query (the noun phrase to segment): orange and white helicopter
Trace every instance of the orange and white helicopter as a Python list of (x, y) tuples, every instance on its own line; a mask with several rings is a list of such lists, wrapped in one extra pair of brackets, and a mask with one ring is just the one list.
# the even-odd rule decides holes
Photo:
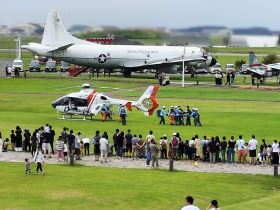
[(159, 87), (158, 85), (150, 85), (147, 89), (139, 99), (138, 101), (132, 101), (120, 99), (115, 99), (109, 97), (103, 93), (99, 93), (94, 89), (90, 88), (90, 84), (82, 84), (82, 90), (78, 92), (71, 93), (63, 96), (53, 101), (52, 106), (54, 108), (63, 115), (62, 119), (65, 119), (65, 115), (70, 115), (71, 119), (73, 115), (80, 115), (84, 116), (84, 121), (88, 115), (91, 117), (98, 114), (101, 110), (102, 106), (106, 105), (107, 107), (111, 107), (113, 105), (124, 106), (130, 111), (132, 111), (132, 107), (136, 107), (139, 110), (143, 111), (145, 116), (149, 116), (153, 114), (154, 110), (158, 107), (158, 103), (156, 97)]

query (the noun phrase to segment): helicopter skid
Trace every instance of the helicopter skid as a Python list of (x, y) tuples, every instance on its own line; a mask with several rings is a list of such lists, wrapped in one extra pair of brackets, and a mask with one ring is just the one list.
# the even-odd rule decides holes
[(81, 121), (91, 121), (94, 119), (82, 118), (75, 118), (61, 117), (57, 117), (57, 119), (62, 120), (66, 120)]

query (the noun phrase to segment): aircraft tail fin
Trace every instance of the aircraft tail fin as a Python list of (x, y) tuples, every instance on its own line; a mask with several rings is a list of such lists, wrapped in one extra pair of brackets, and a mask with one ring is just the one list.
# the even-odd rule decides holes
[(63, 46), (66, 46), (72, 44), (83, 44), (87, 43), (87, 44), (91, 43), (84, 40), (79, 39), (73, 36), (66, 30), (62, 21), (62, 19), (58, 10), (51, 10), (48, 15), (45, 26), (42, 41), (42, 43), (40, 44), (56, 48)]
[(157, 99), (156, 100), (156, 95), (158, 91), (159, 87), (158, 85), (152, 85), (150, 86), (149, 86), (142, 96), (141, 96), (137, 102), (133, 102), (132, 105), (138, 109), (143, 111), (145, 115), (149, 116), (153, 114), (153, 112), (158, 106), (159, 105)]
[(250, 51), (249, 54), (249, 66), (256, 66), (261, 65), (261, 63), (258, 59), (254, 52), (252, 51)]

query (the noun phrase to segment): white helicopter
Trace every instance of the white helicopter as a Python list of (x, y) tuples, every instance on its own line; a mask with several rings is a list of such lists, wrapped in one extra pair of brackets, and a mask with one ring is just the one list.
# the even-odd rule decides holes
[(140, 97), (138, 101), (133, 101), (118, 99), (111, 98), (102, 93), (98, 93), (95, 89), (90, 88), (90, 84), (83, 84), (81, 91), (68, 94), (57, 99), (52, 103), (52, 107), (56, 109), (60, 113), (63, 115), (62, 119), (66, 119), (64, 115), (70, 115), (71, 119), (73, 115), (80, 115), (84, 116), (85, 121), (87, 116), (90, 116), (91, 118), (99, 113), (104, 105), (110, 107), (113, 105), (119, 105), (124, 106), (130, 111), (132, 111), (132, 107), (136, 107), (139, 110), (143, 111), (145, 116), (149, 116), (153, 114), (153, 112), (159, 105), (157, 101), (156, 97), (159, 87), (158, 85), (153, 85), (149, 86), (142, 96)]

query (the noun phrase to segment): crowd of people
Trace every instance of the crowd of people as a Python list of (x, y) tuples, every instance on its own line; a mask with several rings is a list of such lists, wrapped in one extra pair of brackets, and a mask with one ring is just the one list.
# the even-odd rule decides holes
[[(146, 135), (132, 133), (130, 129), (125, 132), (117, 128), (111, 138), (106, 131), (102, 133), (97, 130), (91, 138), (85, 137), (81, 137), (81, 132), (73, 133), (75, 132), (64, 127), (56, 139), (56, 133), (51, 125), (47, 124), (35, 130), (31, 133), (28, 129), (21, 130), (21, 126), (16, 126), (15, 130), (11, 130), (10, 137), (3, 140), (0, 132), (0, 138), (1, 152), (7, 152), (9, 148), (13, 151), (18, 152), (24, 151), (30, 152), (33, 158), (40, 148), (44, 158), (52, 158), (56, 152), (58, 161), (68, 161), (68, 157), (71, 155), (75, 156), (76, 160), (81, 160), (83, 156), (87, 156), (93, 153), (95, 161), (108, 162), (107, 156), (114, 156), (117, 158), (145, 159), (147, 166), (159, 167), (158, 158), (165, 159), (171, 158), (175, 160), (179, 160), (204, 161), (213, 164), (217, 162), (238, 163), (242, 164), (246, 163), (257, 164), (279, 164), (279, 142), (275, 140), (268, 144), (264, 138), (259, 142), (253, 134), (250, 140), (246, 142), (241, 135), (236, 139), (233, 135), (228, 139), (224, 136), (221, 138), (218, 136), (208, 138), (206, 135), (201, 138), (196, 134), (191, 139), (184, 140), (180, 134), (175, 132), (169, 137), (165, 134), (158, 138), (154, 136), (153, 131), (149, 131)], [(92, 144), (93, 149), (90, 149)]]
[(168, 116), (170, 125), (191, 125), (191, 118), (193, 118), (193, 124), (196, 126), (202, 126), (200, 119), (200, 115), (197, 108), (193, 107), (195, 108), (189, 109), (191, 108), (187, 105), (185, 110), (185, 112), (181, 106), (175, 106), (171, 105), (169, 109), (170, 110), (166, 110), (166, 107), (164, 106), (163, 105), (160, 111), (159, 109), (157, 114), (159, 118), (160, 116), (160, 120), (159, 124), (165, 124), (165, 116)]

